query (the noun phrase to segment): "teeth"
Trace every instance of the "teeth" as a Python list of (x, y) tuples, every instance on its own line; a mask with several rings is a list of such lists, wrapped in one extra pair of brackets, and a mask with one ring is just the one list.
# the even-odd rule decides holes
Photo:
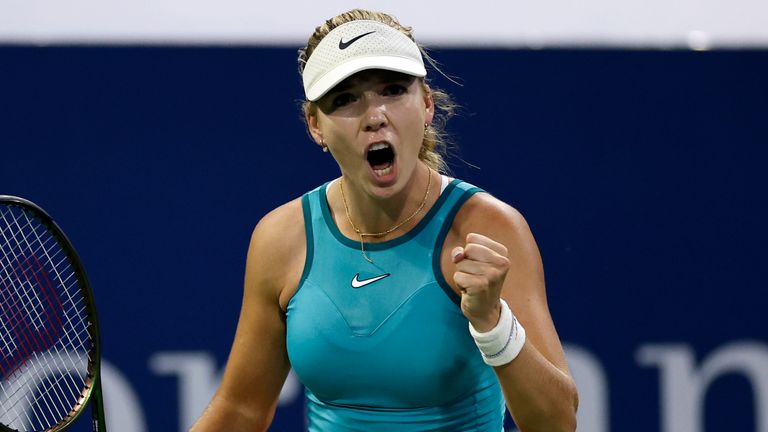
[(390, 166), (384, 169), (374, 170), (374, 171), (377, 176), (383, 176), (388, 174), (392, 171), (392, 167)]
[(370, 148), (371, 151), (384, 149), (390, 147), (389, 144), (383, 143), (377, 143)]

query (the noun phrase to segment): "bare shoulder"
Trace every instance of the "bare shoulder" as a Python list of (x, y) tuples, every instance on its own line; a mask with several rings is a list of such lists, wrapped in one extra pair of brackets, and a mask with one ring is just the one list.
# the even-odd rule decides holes
[(488, 193), (481, 192), (475, 194), (466, 201), (455, 217), (452, 227), (453, 233), (463, 236), (472, 232), (488, 235), (495, 238), (520, 241), (531, 235), (529, 226), (523, 215), (517, 209)]
[(246, 288), (253, 287), (269, 287), (269, 294), (279, 298), (281, 306), (285, 306), (284, 298), (298, 283), (304, 264), (306, 249), (306, 242), (303, 211), (300, 197), (278, 207), (266, 214), (258, 223), (252, 233), (248, 254), (248, 262), (246, 270)]
[(301, 198), (297, 198), (274, 209), (261, 218), (253, 232), (252, 240), (256, 240), (258, 244), (269, 243), (274, 247), (281, 247), (278, 243), (282, 243), (292, 237), (299, 235), (303, 236), (304, 230)]

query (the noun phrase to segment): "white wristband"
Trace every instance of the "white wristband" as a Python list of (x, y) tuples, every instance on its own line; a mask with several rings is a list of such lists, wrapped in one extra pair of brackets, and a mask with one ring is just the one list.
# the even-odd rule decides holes
[(500, 318), (498, 324), (494, 328), (487, 332), (482, 333), (475, 330), (471, 323), (469, 323), (469, 330), (482, 355), (484, 362), (491, 366), (500, 366), (508, 363), (515, 359), (521, 350), (525, 342), (525, 330), (515, 317), (504, 299), (500, 299), (502, 309)]

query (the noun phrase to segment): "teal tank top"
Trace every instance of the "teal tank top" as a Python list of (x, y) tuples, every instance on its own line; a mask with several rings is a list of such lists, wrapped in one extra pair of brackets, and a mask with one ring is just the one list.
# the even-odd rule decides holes
[(327, 183), (302, 196), (307, 243), (306, 263), (296, 292), (287, 306), (287, 350), (293, 369), (306, 388), (307, 424), (309, 432), (448, 431), (500, 432), (503, 427), (505, 404), (494, 370), (484, 363), (469, 333), (466, 319), (460, 309), (460, 299), (445, 281), (440, 270), (440, 253), (447, 233), (457, 212), (464, 202), (480, 189), (459, 180), (453, 180), (444, 190), (435, 204), (415, 227), (403, 236), (381, 243), (366, 243), (366, 250), (373, 263), (368, 262), (361, 256), (360, 243), (343, 236), (332, 219), (326, 197)]

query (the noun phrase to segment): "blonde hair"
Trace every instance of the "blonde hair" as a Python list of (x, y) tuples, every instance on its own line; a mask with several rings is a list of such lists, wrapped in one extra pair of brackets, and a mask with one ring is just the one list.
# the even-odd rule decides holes
[[(430, 86), (426, 79), (420, 79), (422, 90), (431, 94), (435, 108), (433, 123), (426, 128), (418, 157), (431, 168), (441, 173), (448, 173), (448, 168), (444, 155), (447, 151), (448, 141), (445, 131), (445, 125), (448, 119), (454, 115), (457, 106), (446, 92)], [(300, 49), (298, 58), (299, 74), (302, 74), (307, 61), (320, 42), (327, 34), (340, 25), (357, 20), (374, 20), (387, 25), (403, 33), (416, 43), (412, 33), (412, 28), (401, 25), (396, 18), (385, 13), (358, 9), (354, 9), (326, 20), (322, 25), (318, 26), (308, 40), (306, 47)], [(305, 101), (302, 105), (302, 110), (305, 118), (316, 113), (317, 107), (313, 102)], [(436, 68), (436, 63), (426, 52), (423, 46), (417, 43), (422, 55), (432, 66)]]

